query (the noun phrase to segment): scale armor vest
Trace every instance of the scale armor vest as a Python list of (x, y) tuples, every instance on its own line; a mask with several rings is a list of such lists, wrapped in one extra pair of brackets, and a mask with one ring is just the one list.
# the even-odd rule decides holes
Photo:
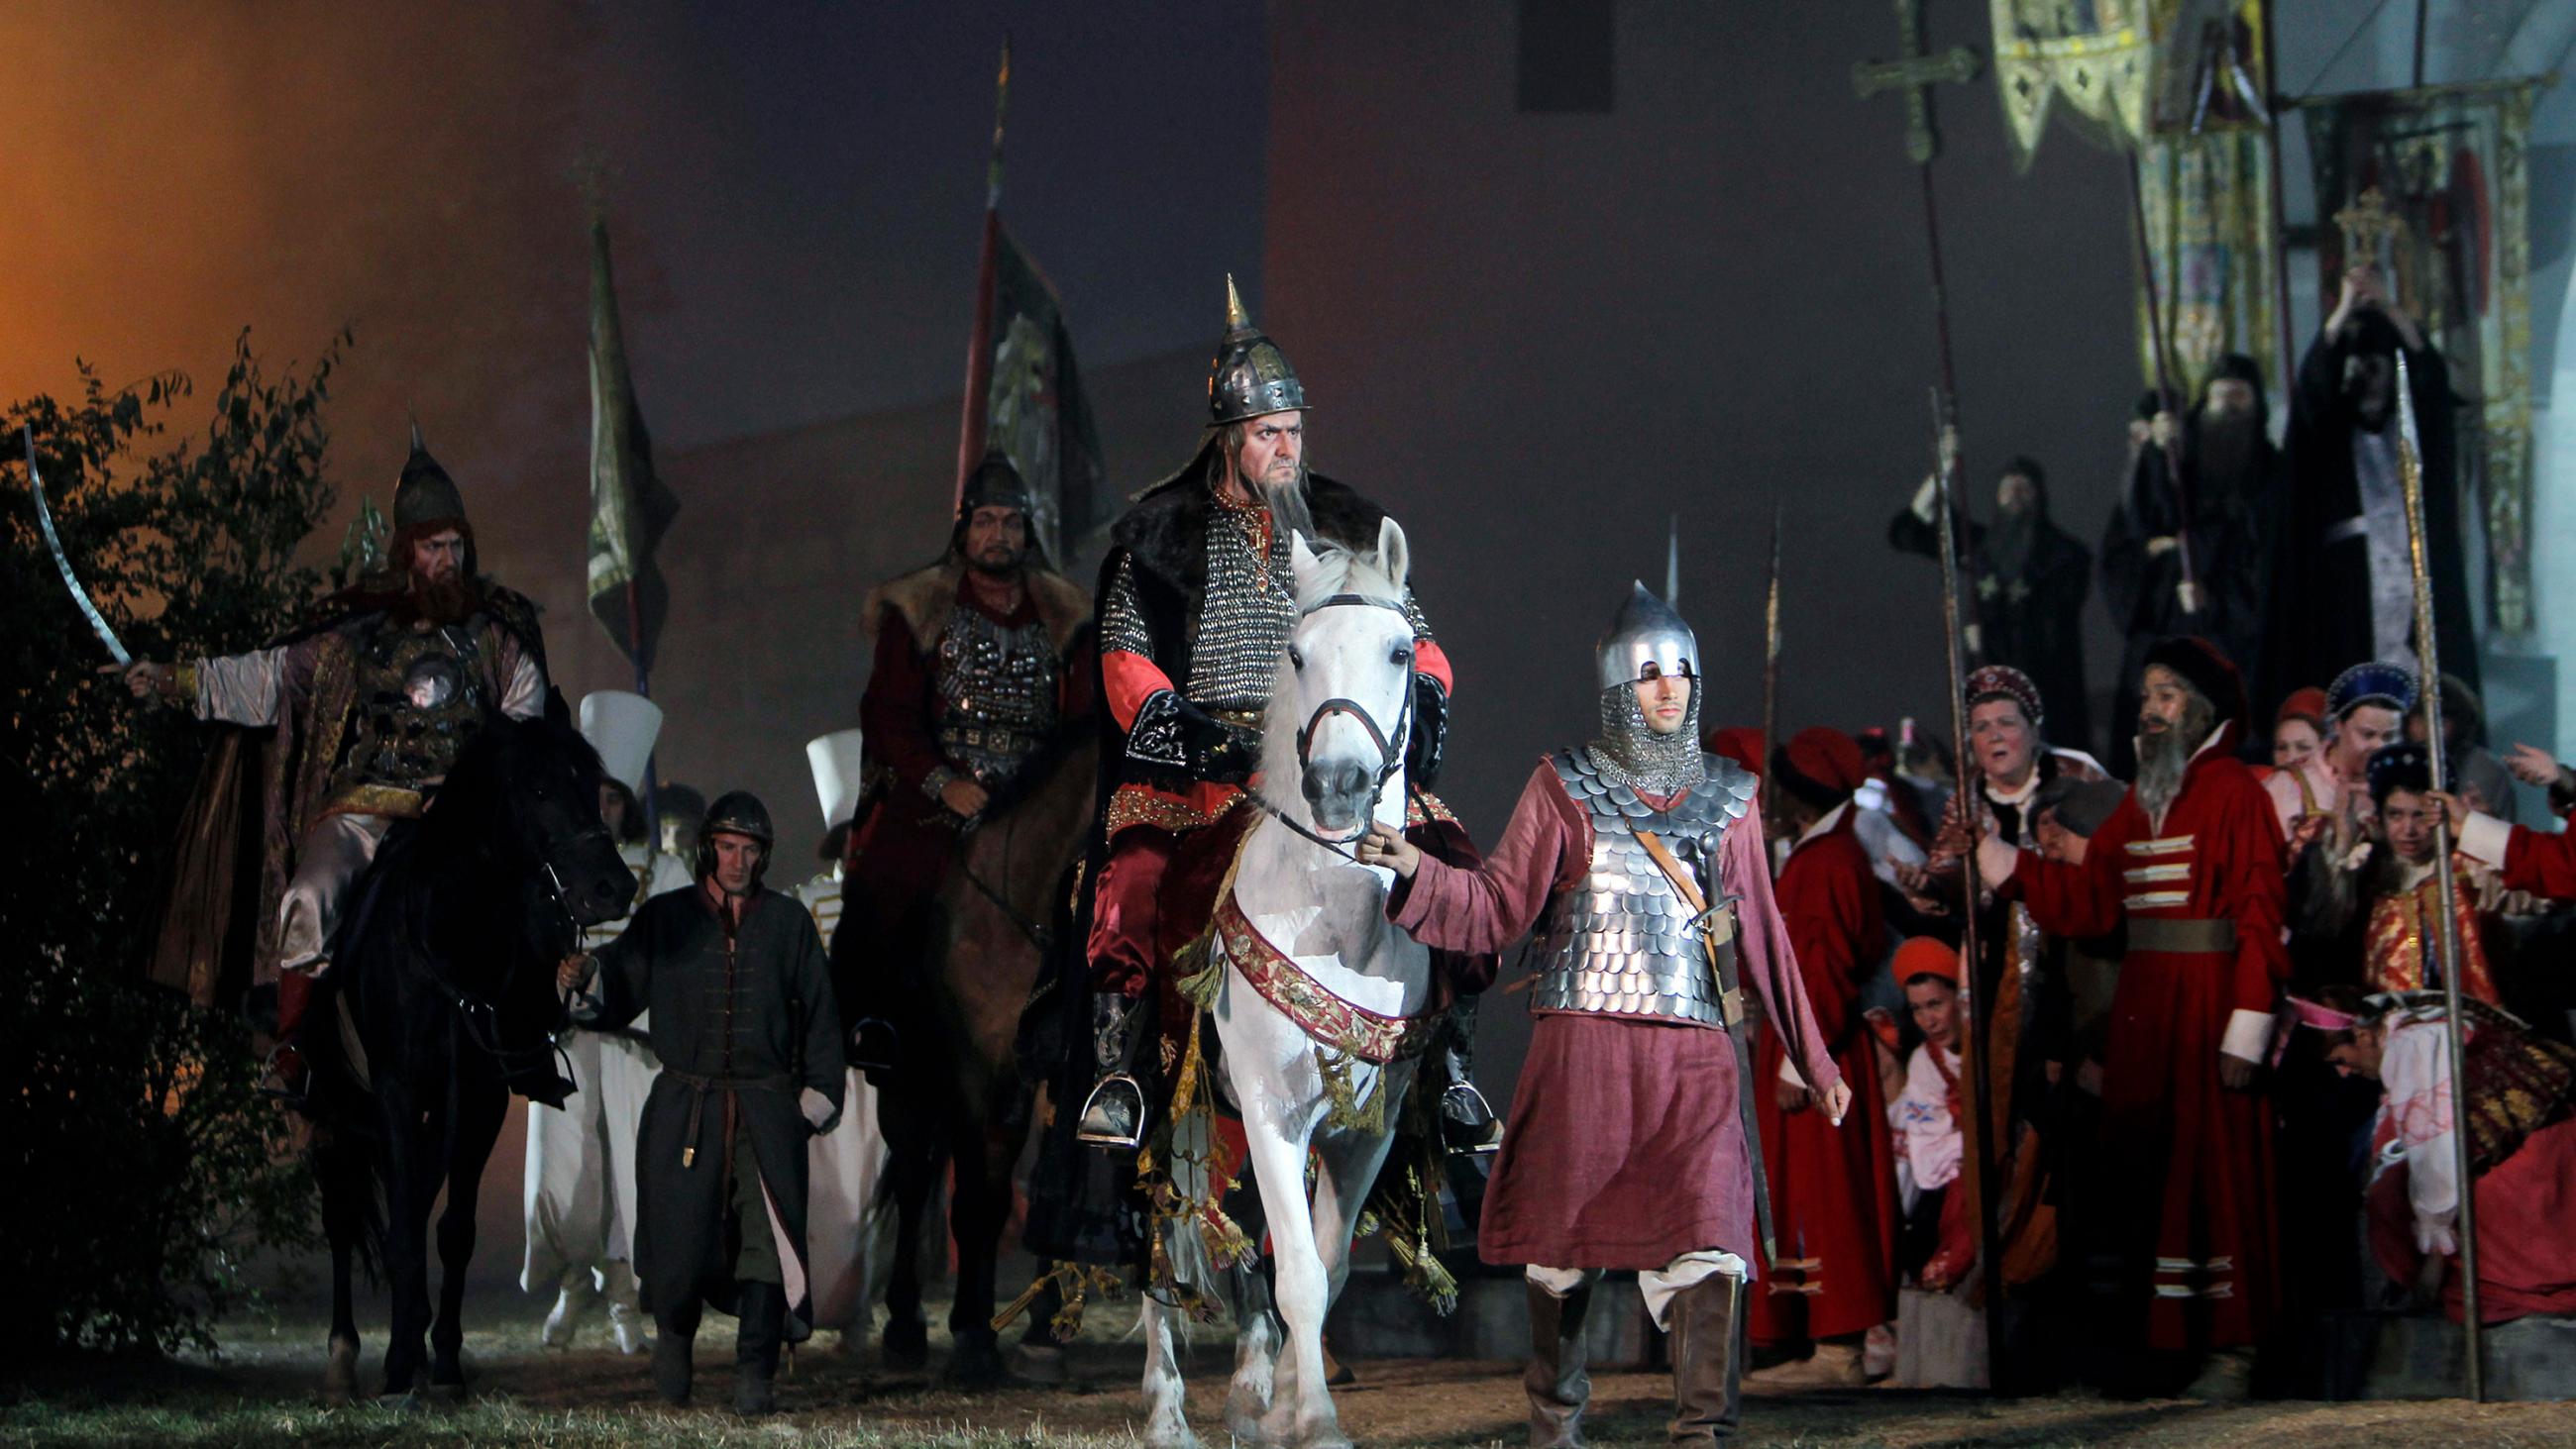
[(952, 609), (933, 651), (934, 732), (943, 756), (956, 768), (988, 788), (1009, 779), (1056, 731), (1059, 657), (1041, 620), (1014, 627), (998, 624), (982, 611), (961, 605)]
[(1532, 1013), (1585, 1012), (1726, 1026), (1722, 996), (1736, 985), (1735, 945), (1728, 931), (1713, 962), (1688, 906), (1638, 839), (1637, 830), (1650, 830), (1697, 879), (1709, 901), (1723, 900), (1715, 854), (1724, 831), (1750, 808), (1758, 781), (1749, 771), (1715, 756), (1707, 760), (1707, 779), (1667, 812), (1655, 812), (1631, 789), (1604, 776), (1585, 750), (1559, 753), (1551, 761), (1569, 797), (1586, 812), (1594, 839), (1584, 877), (1554, 895), (1530, 948), (1538, 973), (1529, 999)]
[(481, 618), (424, 632), (389, 622), (371, 631), (355, 650), (355, 705), (349, 739), (333, 782), (334, 796), (371, 786), (423, 792), (447, 774), (459, 754), (497, 709), (474, 638)]
[(1205, 711), (1258, 713), (1266, 709), (1277, 670), (1299, 617), (1290, 559), (1290, 542), (1283, 531), (1273, 526), (1267, 551), (1257, 549), (1251, 535), (1265, 513), (1257, 507), (1237, 510), (1220, 502), (1211, 509), (1206, 541), (1206, 577), (1184, 695)]

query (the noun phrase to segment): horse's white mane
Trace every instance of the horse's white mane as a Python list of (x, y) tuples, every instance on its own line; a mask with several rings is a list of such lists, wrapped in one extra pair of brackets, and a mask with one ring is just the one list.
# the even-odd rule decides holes
[(1349, 594), (1396, 603), (1402, 602), (1403, 590), (1372, 554), (1363, 554), (1335, 541), (1311, 540), (1308, 545), (1318, 567), (1300, 586), (1297, 602), (1302, 612), (1337, 594)]

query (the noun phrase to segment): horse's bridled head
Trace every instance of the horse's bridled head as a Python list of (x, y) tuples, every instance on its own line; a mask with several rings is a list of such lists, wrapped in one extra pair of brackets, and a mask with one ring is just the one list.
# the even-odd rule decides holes
[(1340, 836), (1364, 829), (1404, 751), (1412, 668), (1412, 636), (1403, 614), (1390, 609), (1363, 605), (1325, 609), (1301, 621), (1293, 678), (1299, 719), (1299, 789), (1319, 830)]
[(589, 927), (624, 916), (630, 907), (635, 889), (635, 876), (617, 850), (600, 811), (602, 773), (590, 748), (578, 735), (564, 730), (558, 742), (566, 747), (542, 752), (544, 759), (532, 760), (515, 813), (523, 850), (544, 894), (552, 896), (576, 923)]

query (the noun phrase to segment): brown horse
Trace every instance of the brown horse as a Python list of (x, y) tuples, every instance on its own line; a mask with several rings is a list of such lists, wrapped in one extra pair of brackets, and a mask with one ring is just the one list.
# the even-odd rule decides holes
[[(943, 1159), (955, 1168), (949, 1219), (958, 1265), (950, 1327), (955, 1350), (947, 1374), (966, 1383), (990, 1382), (1003, 1374), (997, 1336), (992, 1328), (998, 1243), (1011, 1210), (1012, 1176), (1029, 1131), (1034, 1085), (1022, 1076), (1014, 1056), (1014, 1037), (1060, 913), (1056, 910), (1095, 818), (1096, 745), (1086, 736), (1034, 771), (1034, 784), (1014, 805), (965, 832), (937, 893), (921, 982), (925, 996), (908, 1015), (929, 1038), (908, 1048), (908, 1060), (931, 1066), (904, 1074), (880, 1094), (880, 1121), (891, 1153), (890, 1172), (898, 1215), (897, 1250), (888, 1285), (884, 1351), (890, 1363), (917, 1364), (926, 1359), (926, 1336), (920, 1316), (919, 1228)], [(1042, 1335), (1046, 1316), (1037, 1316), (1031, 1332)]]

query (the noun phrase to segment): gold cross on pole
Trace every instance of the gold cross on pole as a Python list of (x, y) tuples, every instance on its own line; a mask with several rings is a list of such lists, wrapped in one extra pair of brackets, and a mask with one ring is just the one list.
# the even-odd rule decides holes
[(1908, 124), (1907, 147), (1909, 158), (1918, 165), (1927, 165), (1939, 151), (1939, 139), (1934, 125), (1931, 87), (1941, 81), (1965, 84), (1980, 74), (1984, 60), (1974, 48), (1958, 45), (1937, 56), (1928, 54), (1920, 0), (1894, 0), (1905, 57), (1894, 62), (1856, 61), (1851, 74), (1856, 94), (1865, 99), (1885, 90), (1902, 88), (1906, 94)]

